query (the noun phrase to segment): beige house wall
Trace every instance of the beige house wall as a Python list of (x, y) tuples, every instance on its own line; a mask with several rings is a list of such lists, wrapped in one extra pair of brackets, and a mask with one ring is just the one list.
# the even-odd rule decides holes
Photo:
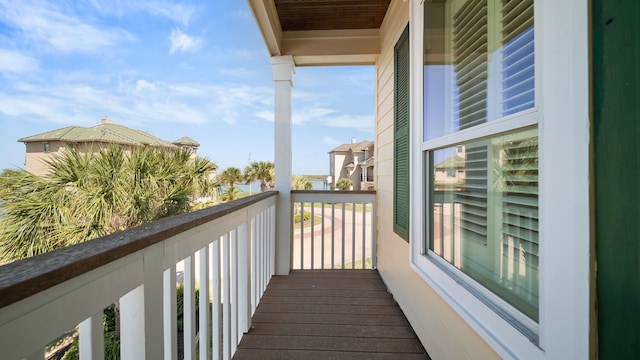
[(410, 245), (394, 233), (392, 219), (393, 205), (393, 80), (394, 46), (409, 21), (409, 3), (401, 0), (393, 0), (381, 29), (381, 53), (376, 64), (375, 77), (377, 91), (375, 95), (376, 113), (375, 125), (377, 200), (377, 265), (383, 279), (406, 315), (418, 336), (433, 359), (495, 359), (500, 358), (479, 335), (409, 266)]
[[(25, 163), (25, 170), (39, 176), (47, 175), (48, 171), (48, 166), (46, 165), (46, 161), (53, 159), (54, 156), (61, 154), (62, 150), (65, 149), (68, 143), (57, 141), (44, 141), (40, 142), (30, 142), (26, 143)], [(84, 153), (90, 152), (95, 153), (107, 148), (113, 144), (99, 142), (91, 143), (82, 143), (76, 144), (79, 152)], [(121, 145), (126, 154), (131, 151), (132, 147), (125, 145)], [(45, 143), (49, 143), (49, 151), (45, 153)]]
[[(25, 162), (25, 170), (39, 176), (47, 175), (48, 168), (46, 165), (46, 161), (52, 159), (53, 156), (61, 151), (65, 147), (64, 143), (57, 141), (52, 141), (48, 142), (32, 142), (26, 143)], [(44, 151), (45, 143), (49, 143), (49, 152)]]

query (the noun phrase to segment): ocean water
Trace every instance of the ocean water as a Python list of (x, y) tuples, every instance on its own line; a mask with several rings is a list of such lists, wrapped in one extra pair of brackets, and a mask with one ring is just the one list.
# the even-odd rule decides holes
[[(246, 184), (241, 184), (237, 185), (238, 188), (244, 192), (248, 192), (255, 193), (260, 192), (260, 182), (252, 182), (250, 185)], [(312, 185), (312, 190), (328, 190), (328, 186), (326, 189), (324, 181), (311, 181)]]

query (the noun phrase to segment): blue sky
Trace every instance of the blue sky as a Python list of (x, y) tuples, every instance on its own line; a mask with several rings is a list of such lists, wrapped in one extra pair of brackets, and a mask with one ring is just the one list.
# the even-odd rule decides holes
[[(161, 138), (172, 141), (187, 135), (201, 143), (200, 154), (216, 162), (221, 169), (231, 166), (244, 168), (249, 160), (273, 160), (273, 87), (268, 53), (245, 0), (201, 0), (187, 1), (157, 0), (141, 1), (119, 0), (80, 0), (74, 1), (0, 0), (0, 154), (0, 169), (23, 167), (25, 146), (16, 139), (70, 125), (94, 126), (106, 115), (115, 123), (146, 131)], [(327, 174), (329, 165), (328, 151), (354, 137), (358, 140), (373, 140), (373, 67), (325, 67), (321, 68), (296, 68), (293, 95), (293, 173), (298, 174)]]

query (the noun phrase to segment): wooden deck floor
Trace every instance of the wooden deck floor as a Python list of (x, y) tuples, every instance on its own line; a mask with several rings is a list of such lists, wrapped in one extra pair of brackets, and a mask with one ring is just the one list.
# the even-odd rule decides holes
[(331, 359), (430, 359), (402, 312), (383, 283), (377, 271), (367, 270), (293, 270), (290, 275), (273, 277), (252, 319), (252, 328), (243, 338), (233, 360), (258, 359), (262, 360), (277, 359), (282, 360)]

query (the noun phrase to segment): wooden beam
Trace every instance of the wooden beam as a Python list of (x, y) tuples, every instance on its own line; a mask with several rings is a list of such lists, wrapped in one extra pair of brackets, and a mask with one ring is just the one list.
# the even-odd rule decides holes
[(275, 5), (274, 0), (248, 0), (248, 4), (253, 14), (256, 23), (263, 37), (264, 41), (271, 56), (278, 56), (283, 55), (281, 48), (282, 30), (279, 17)]

